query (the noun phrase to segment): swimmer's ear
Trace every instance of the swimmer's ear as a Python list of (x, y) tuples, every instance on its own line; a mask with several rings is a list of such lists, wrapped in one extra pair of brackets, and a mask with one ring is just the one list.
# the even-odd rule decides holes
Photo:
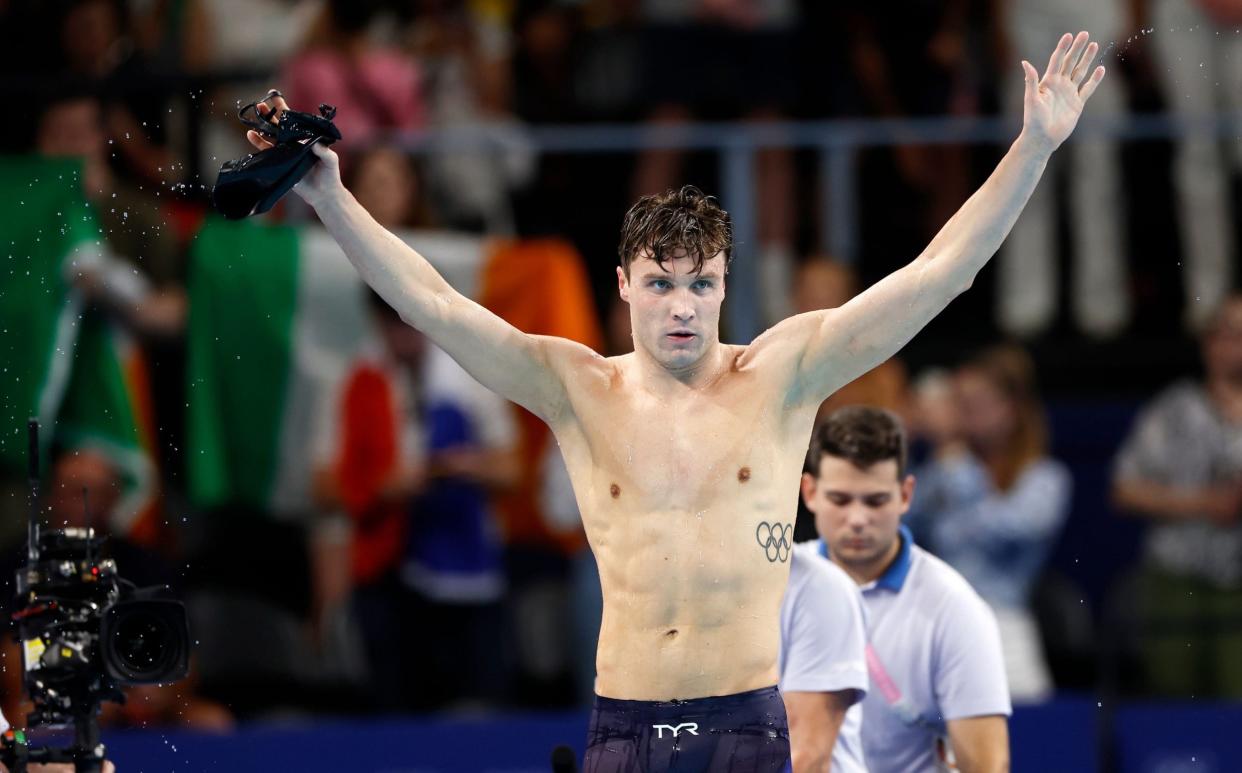
[(627, 303), (629, 302), (629, 282), (622, 267), (618, 266), (616, 267), (619, 295), (622, 300)]

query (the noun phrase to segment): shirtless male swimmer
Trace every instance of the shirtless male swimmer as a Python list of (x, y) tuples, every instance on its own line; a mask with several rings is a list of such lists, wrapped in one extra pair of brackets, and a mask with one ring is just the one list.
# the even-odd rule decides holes
[[(604, 606), (597, 657), (596, 700), (589, 731), (584, 771), (780, 771), (790, 764), (786, 716), (777, 685), (781, 602), (788, 575), (792, 530), (787, 514), (795, 512), (803, 462), (817, 408), (832, 392), (892, 356), (971, 282), (1008, 234), (1054, 151), (1071, 134), (1086, 101), (1104, 78), (1103, 66), (1088, 72), (1099, 47), (1083, 32), (1061, 38), (1042, 77), (1025, 61), (1026, 96), (1023, 130), (987, 181), (946, 224), (920, 256), (839, 308), (804, 313), (780, 322), (747, 346), (721, 344), (717, 328), (732, 245), (729, 216), (693, 187), (639, 200), (625, 217), (617, 275), (620, 297), (629, 304), (635, 350), (609, 359), (569, 340), (527, 335), (452, 289), (421, 256), (376, 223), (341, 184), (336, 154), (318, 144), (314, 149), (320, 161), (294, 190), (308, 202), (366, 281), (410, 324), (451, 355), (478, 381), (547, 421), (560, 445), (601, 575)], [(270, 145), (252, 130), (248, 138), (259, 149)], [(276, 96), (268, 117), (288, 107)]]

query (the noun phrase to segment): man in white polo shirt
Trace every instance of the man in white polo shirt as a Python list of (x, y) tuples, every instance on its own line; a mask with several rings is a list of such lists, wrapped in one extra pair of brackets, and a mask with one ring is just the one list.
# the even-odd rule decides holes
[[(953, 568), (916, 546), (899, 521), (909, 508), (916, 481), (906, 473), (906, 440), (899, 420), (886, 410), (857, 406), (836, 410), (814, 431), (802, 481), (802, 495), (821, 536), (820, 551), (843, 569), (861, 587), (868, 629), (867, 663), (872, 685), (863, 703), (862, 747), (871, 773), (909, 773), (945, 769), (949, 761), (965, 773), (1008, 771), (1009, 759), (1007, 718), (1011, 710), (998, 629), (991, 609)], [(835, 626), (836, 620), (824, 619), (822, 625)]]
[[(792, 766), (799, 773), (866, 773), (861, 738), (862, 702), (868, 687), (866, 659), (866, 628), (860, 593), (850, 577), (838, 567), (817, 554), (817, 543), (803, 543), (792, 548), (790, 575), (780, 612), (781, 644), (779, 659), (779, 688), (785, 703), (789, 724)], [(790, 534), (780, 534), (776, 548), (783, 549), (780, 539)]]

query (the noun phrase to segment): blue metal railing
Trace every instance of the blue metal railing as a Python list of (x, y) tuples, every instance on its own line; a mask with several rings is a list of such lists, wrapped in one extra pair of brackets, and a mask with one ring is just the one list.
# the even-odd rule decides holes
[[(749, 341), (763, 329), (758, 297), (755, 155), (761, 149), (779, 147), (818, 150), (821, 250), (850, 265), (859, 255), (856, 159), (860, 149), (905, 144), (1004, 144), (1017, 137), (1021, 123), (1010, 117), (972, 118), (943, 118), (861, 119), (753, 124), (691, 124), (675, 126), (608, 125), (527, 127), (522, 134), (523, 142), (540, 153), (619, 153), (658, 149), (713, 151), (719, 154), (721, 199), (733, 218), (736, 254), (725, 319), (735, 341)], [(1069, 141), (1109, 138), (1115, 141), (1169, 139), (1190, 135), (1239, 135), (1242, 113), (1187, 116), (1148, 114), (1100, 118), (1086, 115)], [(502, 152), (512, 147), (512, 126), (507, 126), (502, 138), (483, 124), (436, 131), (404, 133), (390, 136), (387, 140), (414, 154), (460, 151)]]

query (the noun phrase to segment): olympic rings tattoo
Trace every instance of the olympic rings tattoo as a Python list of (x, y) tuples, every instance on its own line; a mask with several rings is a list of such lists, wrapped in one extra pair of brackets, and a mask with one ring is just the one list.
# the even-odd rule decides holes
[(764, 521), (759, 523), (756, 532), (756, 539), (759, 545), (764, 548), (767, 559), (771, 562), (787, 562), (792, 546), (793, 523), (783, 524), (779, 522), (769, 523)]

